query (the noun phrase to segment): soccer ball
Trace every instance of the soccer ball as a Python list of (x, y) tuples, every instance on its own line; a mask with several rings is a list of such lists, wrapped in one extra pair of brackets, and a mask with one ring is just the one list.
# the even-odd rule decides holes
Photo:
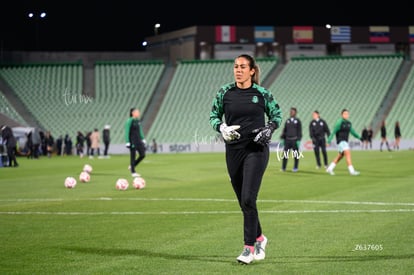
[(92, 166), (88, 164), (85, 164), (83, 168), (83, 171), (89, 173), (89, 175), (92, 171)]
[(136, 189), (141, 189), (145, 188), (146, 184), (145, 179), (141, 177), (135, 177), (133, 181), (133, 187)]
[(84, 171), (82, 171), (79, 176), (79, 179), (80, 181), (85, 183), (90, 181), (90, 177), (89, 173), (88, 173)]
[(116, 181), (116, 189), (119, 190), (123, 191), (128, 189), (129, 185), (128, 181), (125, 179), (121, 178)]
[(77, 183), (76, 179), (72, 177), (67, 177), (64, 182), (64, 185), (65, 187), (70, 189), (75, 188), (75, 187)]

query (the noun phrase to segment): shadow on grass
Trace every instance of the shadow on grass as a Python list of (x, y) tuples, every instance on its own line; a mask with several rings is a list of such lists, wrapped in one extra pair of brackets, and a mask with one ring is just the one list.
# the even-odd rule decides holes
[(104, 256), (136, 256), (154, 258), (162, 258), (168, 260), (176, 260), (199, 261), (224, 262), (236, 261), (234, 257), (225, 256), (221, 255), (212, 255), (208, 256), (198, 255), (189, 255), (170, 253), (156, 252), (147, 250), (137, 249), (130, 249), (108, 248), (98, 248), (76, 247), (63, 247), (64, 250), (87, 254), (94, 254)]
[[(414, 259), (414, 254), (405, 254), (401, 255), (358, 255), (352, 256), (354, 255), (344, 256), (288, 256), (280, 257), (277, 262), (281, 262), (280, 259), (296, 259), (294, 262), (298, 263), (303, 262), (301, 263), (322, 262), (365, 262), (374, 261), (393, 260), (397, 260)], [(286, 261), (286, 263), (290, 262), (294, 261)]]
[[(190, 255), (171, 253), (148, 251), (150, 250), (134, 249), (106, 248), (71, 247), (63, 247), (64, 250), (87, 254), (93, 254), (105, 256), (135, 256), (155, 258), (162, 258), (168, 260), (182, 260), (189, 261), (218, 262), (238, 264), (234, 256), (212, 255)], [(403, 260), (414, 259), (414, 254), (404, 254), (400, 255), (357, 255), (335, 256), (290, 256), (272, 257), (268, 256), (265, 261), (255, 262), (253, 264), (259, 264), (294, 263), (301, 264), (299, 263), (348, 262), (365, 262), (391, 260)]]

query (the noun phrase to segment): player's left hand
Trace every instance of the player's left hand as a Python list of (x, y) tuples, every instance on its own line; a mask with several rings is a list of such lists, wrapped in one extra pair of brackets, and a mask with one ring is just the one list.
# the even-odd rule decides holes
[(273, 122), (269, 122), (265, 127), (258, 128), (253, 130), (252, 133), (256, 134), (255, 139), (254, 137), (253, 141), (263, 146), (267, 146), (271, 141), (272, 136), (273, 132), (276, 128), (276, 126)]

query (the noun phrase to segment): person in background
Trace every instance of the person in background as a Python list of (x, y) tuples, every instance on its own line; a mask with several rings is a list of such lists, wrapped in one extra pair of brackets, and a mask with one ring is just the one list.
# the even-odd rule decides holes
[(55, 144), (55, 141), (50, 131), (47, 131), (45, 134), (46, 153), (46, 154), (49, 158), (51, 157), (53, 152), (53, 148)]
[(24, 147), (20, 150), (20, 154), (26, 155), (28, 159), (32, 159), (33, 157), (33, 151), (32, 153), (33, 147), (33, 141), (32, 137), (33, 133), (31, 130), (30, 132), (26, 133), (26, 143)]
[(59, 156), (63, 155), (64, 149), (64, 143), (63, 136), (61, 135), (57, 138), (56, 142), (57, 152), (57, 156)]
[(102, 133), (104, 146), (104, 158), (109, 158), (108, 153), (110, 142), (110, 125), (105, 125)]
[(330, 130), (325, 120), (321, 118), (319, 113), (316, 109), (312, 114), (313, 119), (310, 123), (309, 128), (310, 137), (312, 141), (315, 156), (317, 165), (316, 168), (319, 169), (321, 168), (320, 152), (322, 152), (323, 160), (325, 168), (326, 169), (328, 165), (328, 161), (326, 147), (326, 141), (325, 136), (330, 136)]
[(32, 132), (32, 158), (37, 159), (39, 158), (40, 152), (41, 138), (39, 128), (35, 127)]
[(84, 152), (84, 148), (85, 138), (82, 132), (80, 131), (77, 132), (76, 141), (76, 145), (75, 143), (76, 151), (77, 155), (81, 158), (83, 158)]
[(300, 147), (300, 142), (302, 138), (302, 124), (299, 118), (297, 118), (297, 110), (295, 107), (291, 107), (290, 112), (290, 116), (285, 122), (282, 132), (281, 136), (282, 144), (284, 144), (284, 156), (282, 160), (282, 166), (281, 171), (285, 172), (289, 156), (294, 156), (294, 163), (292, 171), (297, 172), (298, 171), (299, 159), (298, 154)]
[[(130, 152), (130, 162), (129, 169), (131, 173), (132, 177), (138, 177), (141, 175), (136, 172), (136, 168), (145, 157), (146, 155), (146, 142), (145, 138), (141, 124), (140, 117), (140, 110), (137, 108), (130, 108), (130, 115), (126, 122), (125, 127), (125, 136), (126, 146)], [(138, 157), (135, 156), (138, 151)]]
[(401, 134), (400, 125), (399, 121), (396, 121), (394, 129), (394, 134), (395, 140), (394, 149), (399, 150), (400, 146)]
[(210, 124), (215, 131), (220, 133), (225, 143), (225, 156), (228, 174), (233, 189), (237, 198), (239, 206), (243, 214), (243, 251), (236, 259), (239, 263), (246, 264), (256, 261), (265, 259), (265, 250), (268, 240), (262, 231), (257, 208), (257, 198), (261, 185), (263, 176), (269, 160), (269, 145), (274, 131), (280, 127), (282, 117), (281, 110), (278, 103), (270, 92), (260, 85), (259, 76), (260, 72), (259, 67), (253, 57), (244, 53), (235, 58), (233, 68), (234, 82), (221, 86), (213, 100), (210, 116)]
[(100, 154), (100, 143), (101, 139), (99, 131), (96, 127), (92, 133), (91, 132), (90, 139), (91, 145), (91, 149), (90, 153), (89, 158), (93, 159), (96, 151), (96, 153), (99, 158)]
[(362, 148), (368, 149), (368, 128), (365, 126), (363, 129), (361, 134)]
[(358, 175), (361, 173), (355, 170), (352, 163), (350, 147), (348, 143), (349, 135), (350, 134), (357, 138), (361, 141), (361, 138), (357, 132), (355, 131), (349, 118), (349, 110), (343, 109), (341, 112), (341, 118), (336, 121), (334, 128), (332, 132), (328, 138), (328, 144), (330, 144), (333, 138), (336, 137), (336, 141), (338, 145), (338, 154), (330, 164), (326, 170), (326, 171), (332, 175), (335, 175), (334, 169), (340, 160), (345, 157), (350, 175)]
[(154, 137), (152, 140), (152, 142), (151, 149), (153, 153), (157, 153), (158, 151), (158, 146), (156, 141)]
[(391, 151), (387, 138), (387, 132), (385, 122), (385, 120), (383, 120), (381, 124), (381, 136), (380, 149), (381, 153), (383, 151), (382, 149), (384, 143), (387, 147), (388, 151)]
[(367, 141), (368, 139), (369, 148), (372, 149), (372, 145), (373, 131), (371, 127), (368, 127), (368, 133), (367, 138), (368, 136)]
[(72, 147), (73, 143), (72, 140), (68, 134), (66, 134), (64, 140), (64, 147), (65, 149), (64, 154), (69, 155), (67, 156), (72, 155)]
[(18, 167), (19, 165), (16, 158), (17, 146), (17, 141), (15, 137), (11, 128), (12, 127), (10, 127), (6, 125), (2, 125), (0, 129), (1, 131), (2, 141), (6, 146), (8, 161), (8, 167)]
[(91, 155), (91, 141), (90, 136), (91, 138), (92, 132), (90, 131), (88, 132), (87, 132), (85, 136), (86, 146), (86, 155), (89, 156)]

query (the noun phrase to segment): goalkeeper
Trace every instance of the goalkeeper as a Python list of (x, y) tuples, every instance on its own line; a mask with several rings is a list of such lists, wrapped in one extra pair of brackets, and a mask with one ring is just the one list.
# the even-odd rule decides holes
[[(139, 177), (140, 175), (135, 170), (139, 163), (145, 158), (146, 154), (146, 142), (142, 128), (140, 118), (140, 112), (138, 108), (130, 108), (130, 116), (127, 120), (125, 126), (125, 134), (126, 146), (130, 152), (130, 163), (129, 168), (133, 177)], [(138, 151), (138, 157), (135, 156)]]
[(237, 258), (238, 262), (248, 264), (255, 260), (263, 260), (265, 256), (264, 250), (268, 240), (263, 234), (259, 220), (256, 202), (263, 176), (269, 160), (269, 145), (274, 131), (280, 126), (282, 118), (280, 107), (270, 92), (259, 84), (259, 68), (252, 56), (244, 54), (235, 58), (233, 70), (235, 82), (230, 83), (221, 87), (214, 98), (210, 115), (210, 124), (214, 130), (220, 132), (225, 142), (227, 170), (240, 207), (243, 214), (244, 246), (241, 254)]

